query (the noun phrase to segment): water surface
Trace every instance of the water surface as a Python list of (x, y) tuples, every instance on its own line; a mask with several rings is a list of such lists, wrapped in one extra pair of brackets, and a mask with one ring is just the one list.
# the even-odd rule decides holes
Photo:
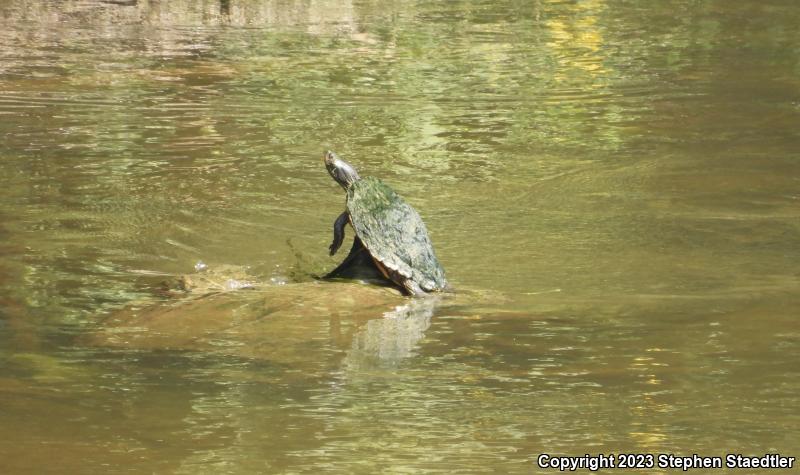
[[(800, 455), (800, 327), (800, 53), (800, 8), (785, 1), (602, 1), (470, 2), (204, 1), (60, 2), (8, 0), (0, 4), (0, 441), (0, 468), (5, 473), (357, 473), (460, 472), (540, 473), (534, 462), (539, 453), (658, 452), (723, 456), (727, 453)], [(390, 184), (421, 212), (457, 295), (421, 308), (397, 296), (373, 305), (345, 307), (335, 286), (316, 287), (311, 277), (334, 267), (341, 257), (327, 257), (333, 221), (343, 208), (344, 196), (322, 167), (321, 154), (327, 147)], [(93, 345), (86, 339), (132, 302), (143, 308), (164, 303), (153, 290), (166, 276), (189, 272), (197, 261), (246, 266), (263, 282), (290, 283), (276, 301), (290, 301), (256, 334), (232, 336), (217, 347), (175, 343), (137, 347)]]

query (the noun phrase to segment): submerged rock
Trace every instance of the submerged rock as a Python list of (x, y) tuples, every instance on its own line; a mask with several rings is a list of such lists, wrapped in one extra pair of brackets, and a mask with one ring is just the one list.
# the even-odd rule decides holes
[[(312, 370), (346, 357), (346, 365), (351, 366), (393, 363), (413, 355), (417, 343), (423, 338), (439, 298), (433, 297), (418, 299), (403, 297), (398, 289), (351, 282), (315, 282), (275, 285), (256, 282), (241, 269), (221, 268), (214, 271), (208, 270), (178, 279), (183, 297), (156, 303), (134, 304), (103, 319), (85, 340), (85, 344), (131, 350), (176, 350), (271, 361), (287, 368)], [(248, 291), (235, 291), (225, 284), (231, 280), (251, 282)]]

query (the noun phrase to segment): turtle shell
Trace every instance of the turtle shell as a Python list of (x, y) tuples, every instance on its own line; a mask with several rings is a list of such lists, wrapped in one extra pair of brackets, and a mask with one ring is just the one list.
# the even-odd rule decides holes
[(443, 290), (447, 285), (443, 269), (437, 259), (425, 225), (416, 210), (407, 203), (393, 190), (377, 178), (368, 177), (357, 181), (350, 186), (347, 193), (347, 206), (351, 224), (355, 232), (374, 259), (387, 268), (414, 282), (426, 291)]

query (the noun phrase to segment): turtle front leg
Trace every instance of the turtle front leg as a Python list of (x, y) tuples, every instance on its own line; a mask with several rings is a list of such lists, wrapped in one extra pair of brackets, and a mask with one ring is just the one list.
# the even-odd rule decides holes
[(345, 233), (344, 229), (345, 225), (349, 222), (349, 215), (347, 211), (345, 211), (335, 220), (334, 225), (334, 237), (332, 242), (329, 248), (330, 250), (330, 255), (333, 256), (337, 252), (341, 245), (344, 239)]

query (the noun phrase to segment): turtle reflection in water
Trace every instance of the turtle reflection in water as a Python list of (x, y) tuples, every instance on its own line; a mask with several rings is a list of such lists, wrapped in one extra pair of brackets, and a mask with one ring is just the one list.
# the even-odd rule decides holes
[(349, 222), (356, 235), (350, 253), (343, 263), (327, 276), (334, 277), (345, 275), (346, 271), (357, 264), (362, 266), (370, 260), (365, 258), (365, 253), (383, 275), (411, 295), (420, 295), (428, 292), (441, 291), (447, 288), (444, 271), (437, 259), (425, 225), (418, 213), (393, 190), (377, 178), (367, 177), (362, 179), (352, 165), (338, 157), (333, 151), (327, 151), (324, 155), (324, 162), (329, 173), (346, 192), (346, 210), (335, 220), (333, 241), (330, 247), (330, 254), (334, 255), (343, 242), (345, 225)]

